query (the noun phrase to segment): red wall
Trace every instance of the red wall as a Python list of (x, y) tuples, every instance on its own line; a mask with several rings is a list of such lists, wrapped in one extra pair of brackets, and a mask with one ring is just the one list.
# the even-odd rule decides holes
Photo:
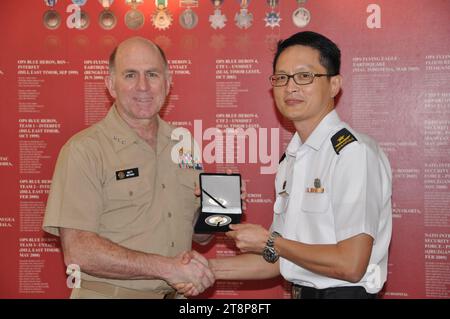
[[(0, 239), (2, 255), (0, 263), (0, 298), (67, 298), (69, 292), (58, 239), (43, 233), (40, 228), (55, 160), (62, 144), (74, 133), (99, 120), (107, 111), (110, 101), (103, 84), (109, 54), (116, 44), (129, 36), (140, 35), (152, 39), (163, 47), (170, 61), (174, 82), (170, 100), (162, 112), (164, 119), (194, 131), (194, 120), (202, 120), (202, 132), (210, 127), (254, 127), (260, 133), (266, 129), (275, 142), (268, 142), (271, 159), (278, 159), (291, 136), (289, 123), (283, 122), (275, 111), (269, 80), (275, 42), (303, 29), (317, 31), (333, 39), (341, 48), (344, 85), (337, 108), (338, 113), (356, 129), (373, 136), (385, 150), (392, 165), (394, 178), (393, 189), (394, 221), (385, 298), (449, 298), (450, 276), (450, 204), (450, 138), (450, 2), (446, 0), (377, 0), (333, 0), (307, 1), (304, 6), (311, 12), (311, 22), (304, 28), (295, 27), (291, 17), (298, 6), (296, 1), (281, 0), (281, 6), (276, 8), (282, 19), (279, 27), (265, 27), (264, 16), (270, 9), (266, 1), (249, 1), (249, 11), (254, 15), (253, 25), (246, 30), (235, 26), (234, 15), (239, 12), (239, 1), (225, 0), (222, 9), (228, 20), (224, 29), (213, 29), (208, 20), (214, 9), (211, 1), (201, 0), (195, 11), (199, 18), (198, 25), (189, 31), (178, 23), (183, 10), (177, 1), (169, 0), (169, 9), (173, 15), (173, 24), (166, 30), (157, 30), (151, 24), (151, 14), (156, 10), (153, 0), (137, 7), (146, 16), (143, 28), (131, 31), (124, 23), (124, 15), (130, 8), (121, 0), (114, 1), (111, 8), (117, 17), (117, 26), (108, 32), (99, 27), (98, 17), (102, 9), (99, 1), (91, 0), (82, 8), (90, 18), (90, 25), (83, 31), (67, 27), (69, 0), (59, 0), (54, 9), (63, 17), (60, 27), (55, 30), (45, 29), (42, 19), (47, 7), (42, 0), (25, 1), (1, 1), (0, 8), (2, 49), (0, 53), (0, 127), (2, 139), (0, 143), (1, 204), (0, 211)], [(269, 165), (259, 155), (256, 163), (206, 163), (207, 171), (222, 171), (228, 167), (240, 170), (247, 183), (249, 201), (246, 216), (248, 222), (270, 225), (274, 197), (273, 174), (261, 174), (261, 167)], [(201, 297), (216, 298), (289, 298), (288, 285), (280, 279), (264, 282), (219, 282)], [(194, 246), (208, 257), (227, 256), (235, 253), (232, 243), (220, 236), (206, 248)], [(212, 142), (204, 139), (203, 147)], [(232, 70), (248, 70), (237, 74)]]

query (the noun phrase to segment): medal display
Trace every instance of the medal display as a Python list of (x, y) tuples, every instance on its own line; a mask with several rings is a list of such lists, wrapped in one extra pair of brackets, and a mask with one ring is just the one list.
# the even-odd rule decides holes
[(106, 30), (110, 30), (114, 28), (115, 27), (117, 23), (117, 19), (113, 12), (108, 9), (106, 9), (102, 11), (99, 16), (99, 24), (102, 28)]
[[(292, 17), (293, 22), (296, 26), (301, 28), (304, 27), (310, 23), (311, 17), (310, 11), (303, 7), (299, 7), (293, 12)], [(299, 5), (303, 4), (307, 1), (305, 0), (296, 0)]]
[(60, 26), (61, 22), (61, 17), (57, 11), (53, 9), (50, 9), (45, 12), (43, 16), (43, 23), (45, 27), (52, 30), (56, 29)]
[(112, 6), (113, 0), (99, 0), (99, 1), (102, 5), (104, 9), (100, 14), (98, 20), (100, 27), (106, 30), (110, 30), (114, 28), (115, 27), (117, 23), (117, 19), (113, 12), (110, 9), (111, 4)]
[(44, 12), (43, 19), (43, 23), (46, 28), (51, 30), (55, 30), (56, 29), (60, 26), (61, 22), (61, 17), (57, 11), (53, 8), (56, 4), (58, 0), (44, 0), (45, 3), (50, 9)]
[(223, 0), (212, 0), (213, 4), (215, 8), (214, 10), (214, 14), (213, 14), (209, 16), (209, 20), (210, 24), (213, 29), (221, 29), (225, 27), (225, 24), (227, 20), (226, 16), (221, 12), (220, 7), (223, 3)]
[(278, 0), (268, 0), (267, 2), (271, 8), (271, 12), (266, 13), (266, 15), (264, 21), (266, 22), (265, 27), (271, 27), (272, 29), (276, 27), (280, 27), (280, 24), (279, 24), (281, 20), (280, 15), (280, 13), (276, 13), (274, 10), (275, 8), (278, 4)]
[(167, 9), (167, 0), (155, 0), (155, 3), (157, 7), (157, 11), (153, 13), (152, 18), (152, 23), (155, 28), (159, 30), (165, 30), (169, 28), (172, 23), (173, 19), (172, 15)]
[(198, 0), (180, 0), (180, 7), (187, 7), (187, 9), (183, 11), (179, 18), (179, 22), (182, 27), (186, 29), (192, 29), (197, 25), (198, 21), (198, 15), (190, 8), (194, 7), (198, 7)]
[(248, 8), (249, 0), (241, 0), (240, 3), (241, 3), (241, 7), (240, 12), (235, 15), (235, 21), (237, 26), (242, 29), (247, 29), (252, 25), (253, 19), (253, 14), (249, 12), (247, 8)]
[(131, 9), (126, 13), (125, 18), (125, 23), (128, 28), (134, 30), (140, 29), (143, 25), (145, 21), (145, 17), (144, 16), (140, 11), (136, 9), (138, 4), (139, 5), (144, 1), (140, 0), (127, 0), (127, 4), (131, 5)]

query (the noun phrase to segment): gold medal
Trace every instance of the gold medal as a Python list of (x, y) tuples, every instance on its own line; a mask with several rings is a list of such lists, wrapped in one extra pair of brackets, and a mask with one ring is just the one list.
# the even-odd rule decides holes
[(172, 23), (173, 19), (171, 14), (167, 9), (167, 0), (156, 0), (157, 9), (158, 10), (153, 13), (152, 18), (152, 22), (154, 27), (159, 30), (165, 30), (169, 28)]

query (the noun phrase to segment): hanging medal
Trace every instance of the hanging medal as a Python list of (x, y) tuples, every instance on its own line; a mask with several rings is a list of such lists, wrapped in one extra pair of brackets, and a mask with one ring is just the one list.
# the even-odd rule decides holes
[(221, 12), (220, 8), (223, 3), (224, 0), (212, 0), (215, 9), (214, 10), (214, 14), (210, 15), (209, 17), (209, 21), (213, 29), (221, 29), (225, 27), (225, 24), (227, 20), (226, 16)]
[(98, 22), (99, 22), (100, 27), (106, 30), (110, 30), (114, 28), (116, 26), (117, 20), (116, 16), (114, 14), (110, 9), (110, 7), (112, 4), (114, 0), (99, 0), (99, 1), (104, 9), (102, 11), (99, 16)]
[(144, 15), (140, 11), (136, 9), (138, 5), (143, 3), (143, 0), (126, 0), (126, 3), (130, 5), (131, 9), (125, 14), (125, 23), (128, 28), (134, 30), (136, 30), (142, 27), (145, 21), (145, 19)]
[(266, 12), (266, 16), (264, 20), (266, 22), (265, 27), (271, 27), (272, 29), (276, 27), (280, 27), (280, 24), (279, 24), (281, 20), (280, 15), (280, 13), (277, 13), (274, 11), (276, 6), (278, 5), (279, 0), (267, 0), (268, 5), (271, 7), (271, 12), (267, 13)]
[(235, 17), (235, 21), (237, 26), (242, 29), (248, 29), (252, 24), (253, 18), (253, 14), (248, 11), (248, 7), (250, 0), (239, 0), (241, 9), (239, 13), (236, 13)]
[(301, 28), (304, 27), (309, 24), (310, 20), (311, 20), (311, 16), (310, 11), (305, 8), (300, 6), (305, 3), (306, 3), (306, 0), (297, 0), (299, 7), (293, 12), (292, 16), (293, 22), (296, 26)]
[(153, 13), (152, 18), (152, 22), (154, 27), (159, 30), (165, 30), (169, 28), (172, 23), (173, 20), (172, 15), (168, 10), (167, 8), (168, 4), (168, 0), (155, 0), (155, 4), (157, 8), (157, 11)]
[(57, 0), (44, 0), (45, 4), (51, 8), (45, 12), (43, 16), (43, 23), (45, 27), (51, 30), (57, 29), (60, 26), (61, 22), (61, 17), (57, 11), (54, 8), (57, 2)]
[(88, 0), (72, 0), (72, 3), (76, 5), (80, 8), (79, 15), (79, 17), (77, 13), (76, 15), (74, 27), (79, 30), (83, 30), (87, 28), (90, 24), (90, 20), (88, 14), (83, 10), (81, 10), (81, 7), (85, 5), (87, 1)]
[(198, 17), (196, 13), (190, 8), (194, 7), (198, 7), (198, 0), (180, 0), (180, 7), (186, 7), (187, 9), (183, 11), (179, 18), (179, 22), (182, 27), (186, 29), (192, 29), (197, 25), (198, 21)]

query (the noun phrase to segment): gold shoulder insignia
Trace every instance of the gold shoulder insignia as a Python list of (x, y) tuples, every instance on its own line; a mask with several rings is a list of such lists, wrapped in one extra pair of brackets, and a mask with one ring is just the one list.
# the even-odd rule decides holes
[(345, 128), (343, 128), (331, 137), (331, 141), (334, 149), (339, 156), (339, 152), (347, 145), (357, 140), (351, 132)]

